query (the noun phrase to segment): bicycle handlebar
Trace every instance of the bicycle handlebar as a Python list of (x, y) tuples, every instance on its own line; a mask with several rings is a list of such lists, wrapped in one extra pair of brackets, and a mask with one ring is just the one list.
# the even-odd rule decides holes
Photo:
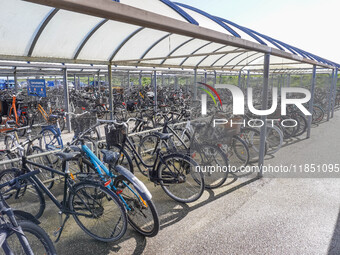
[(7, 186), (13, 187), (14, 185), (18, 183), (18, 181), (30, 178), (32, 176), (40, 173), (40, 170), (34, 170), (36, 171), (32, 171), (28, 173), (21, 175), (7, 182), (0, 185), (0, 189), (1, 189)]

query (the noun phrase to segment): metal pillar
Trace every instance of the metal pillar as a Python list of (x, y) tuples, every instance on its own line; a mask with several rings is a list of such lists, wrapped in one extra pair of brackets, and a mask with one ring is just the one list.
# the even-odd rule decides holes
[(157, 110), (157, 71), (154, 71), (154, 84), (153, 82), (154, 86), (154, 111), (156, 114)]
[(193, 91), (194, 95), (193, 93), (193, 99), (196, 100), (197, 100), (197, 69), (194, 69), (194, 78)]
[(130, 77), (131, 79), (130, 75), (130, 71), (128, 71), (128, 88), (130, 88), (131, 82)]
[(331, 108), (331, 104), (333, 91), (333, 87), (335, 78), (335, 70), (332, 70), (331, 82), (329, 87), (328, 102), (327, 116), (327, 120), (328, 122), (330, 118)]
[(142, 71), (140, 71), (139, 76), (139, 85), (142, 86)]
[(214, 81), (213, 86), (214, 88), (217, 83), (217, 73), (214, 69)]
[(249, 86), (250, 78), (250, 70), (248, 70), (247, 73), (246, 88), (250, 87)]
[(174, 85), (175, 90), (178, 90), (178, 78), (179, 77), (175, 76), (175, 87)]
[[(64, 101), (65, 111), (68, 112), (70, 111), (69, 100), (68, 79), (67, 81), (67, 68), (63, 69), (63, 81), (64, 97)], [(67, 129), (70, 134), (71, 131), (71, 125), (70, 116), (68, 113), (66, 116), (66, 121)]]
[(223, 80), (223, 76), (221, 72), (220, 75), (220, 79), (219, 83), (222, 84)]
[(238, 80), (238, 87), (241, 88), (241, 84), (242, 74), (241, 70), (239, 71)]
[(76, 74), (74, 74), (74, 89), (77, 90), (77, 85), (76, 78)]
[[(270, 54), (266, 53), (264, 57), (264, 65), (263, 80), (262, 101), (262, 109), (264, 110), (268, 108), (268, 90), (269, 74)], [(261, 128), (260, 137), (260, 141), (259, 160), (258, 164), (259, 170), (258, 177), (262, 177), (263, 175), (263, 168), (265, 152), (266, 134), (267, 122), (267, 118), (264, 114), (264, 116), (260, 116), (264, 124)]]
[(112, 66), (110, 65), (108, 65), (108, 78), (109, 94), (109, 106), (110, 114), (110, 118), (112, 121), (114, 117), (113, 114), (113, 97), (112, 80)]
[(335, 117), (334, 116), (334, 113), (335, 103), (337, 92), (337, 86), (338, 74), (338, 70), (337, 67), (335, 71), (334, 84), (333, 94), (332, 103), (332, 107), (331, 118)]
[(19, 92), (18, 91), (17, 78), (17, 74), (16, 67), (14, 67), (14, 81), (15, 93)]
[[(311, 86), (311, 99), (309, 103), (309, 112), (312, 113), (313, 113), (314, 99), (315, 90), (316, 80), (316, 65), (313, 65), (313, 70)], [(308, 121), (307, 134), (306, 138), (310, 138), (311, 130), (312, 116), (308, 116)]]
[(205, 70), (204, 77), (204, 83), (207, 83), (207, 72)]
[(100, 73), (98, 70), (97, 77), (97, 81), (98, 85), (97, 83), (98, 87), (98, 92), (102, 91), (101, 90), (100, 77)]
[(165, 83), (163, 72), (161, 75), (161, 85), (163, 88), (164, 85), (164, 81)]
[(288, 79), (287, 82), (287, 87), (290, 87), (291, 83), (291, 76), (289, 73), (287, 79)]

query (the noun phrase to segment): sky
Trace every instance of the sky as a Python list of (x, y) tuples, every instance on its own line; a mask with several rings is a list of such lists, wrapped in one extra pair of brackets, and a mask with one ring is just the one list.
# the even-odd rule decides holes
[(340, 0), (241, 0), (176, 0), (179, 2), (190, 5), (207, 12), (213, 15), (225, 18), (238, 24), (252, 29), (319, 56), (340, 64), (340, 50), (338, 50), (340, 39), (340, 33), (337, 31), (339, 22)]

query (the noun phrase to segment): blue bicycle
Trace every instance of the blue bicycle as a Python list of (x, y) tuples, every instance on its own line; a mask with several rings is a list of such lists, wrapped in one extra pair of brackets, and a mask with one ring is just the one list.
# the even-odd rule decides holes
[[(145, 236), (152, 237), (158, 234), (160, 224), (156, 208), (152, 200), (152, 196), (145, 185), (132, 173), (121, 165), (118, 165), (118, 161), (121, 154), (104, 149), (100, 151), (103, 155), (103, 163), (86, 144), (87, 141), (80, 134), (73, 140), (72, 144), (78, 144), (81, 146), (68, 145), (68, 149), (71, 150), (81, 152), (81, 157), (76, 158), (75, 160), (78, 165), (78, 171), (79, 171), (85, 174), (94, 174), (100, 177), (104, 182), (106, 187), (110, 188), (119, 197), (126, 209), (129, 224), (137, 231)], [(101, 121), (112, 123), (114, 121), (100, 120)], [(109, 168), (106, 167), (104, 163), (108, 164)]]

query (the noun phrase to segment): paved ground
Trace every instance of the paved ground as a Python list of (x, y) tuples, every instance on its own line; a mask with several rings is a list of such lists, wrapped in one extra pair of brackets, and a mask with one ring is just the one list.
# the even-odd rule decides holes
[[(155, 238), (144, 238), (133, 231), (130, 227), (123, 239), (114, 244), (105, 244), (93, 240), (82, 233), (72, 218), (68, 223), (60, 241), (56, 246), (59, 253), (64, 255), (105, 254), (234, 254), (294, 254), (299, 255), (340, 254), (340, 218), (339, 214), (340, 200), (340, 178), (264, 178), (259, 180), (249, 179), (231, 180), (221, 188), (211, 191), (206, 191), (201, 199), (194, 203), (187, 205), (176, 203), (166, 196), (160, 187), (155, 187), (144, 179), (154, 198), (161, 220), (161, 231)], [(340, 122), (340, 112), (336, 112), (334, 119), (317, 127), (312, 129), (312, 138), (307, 140), (302, 139), (289, 141), (295, 143), (280, 150), (273, 158), (267, 157), (266, 164), (279, 165), (314, 163), (318, 164), (329, 163), (340, 163), (340, 152), (339, 148), (340, 140), (339, 130)], [(51, 235), (58, 225), (57, 210), (49, 203), (42, 220), (42, 225)]]

